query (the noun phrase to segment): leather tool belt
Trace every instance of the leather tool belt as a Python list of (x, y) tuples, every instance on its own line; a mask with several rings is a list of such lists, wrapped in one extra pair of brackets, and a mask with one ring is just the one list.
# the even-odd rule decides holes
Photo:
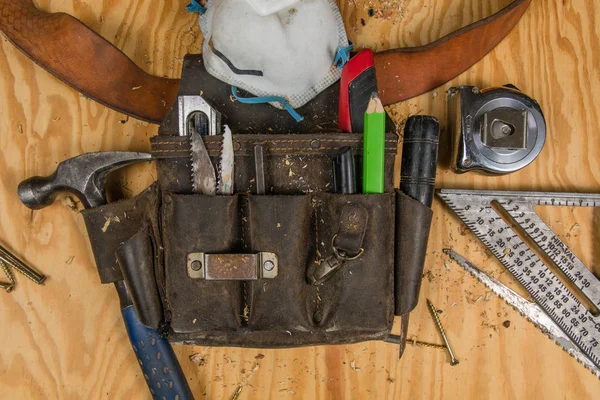
[[(140, 119), (156, 123), (163, 119), (180, 91), (180, 80), (153, 76), (140, 69), (126, 55), (74, 17), (63, 13), (47, 13), (38, 9), (32, 0), (0, 0), (0, 29), (8, 39), (29, 57), (56, 77), (90, 98), (116, 110)], [(529, 6), (532, 0), (514, 0), (493, 15), (464, 27), (424, 46), (383, 51), (375, 54), (375, 67), (378, 80), (379, 94), (384, 106), (411, 98), (441, 85), (462, 73), (492, 50), (512, 29)]]
[[(137, 197), (82, 211), (86, 224), (101, 281), (107, 283), (125, 279), (138, 315), (144, 325), (165, 332), (171, 342), (213, 346), (276, 347), (347, 343), (386, 339), (391, 333), (394, 316), (401, 316), (405, 334), (409, 312), (416, 306), (432, 214), (430, 209), (393, 188), (394, 164), (398, 141), (392, 125), (385, 146), (385, 194), (332, 194), (332, 157), (342, 146), (352, 147), (357, 155), (362, 153), (362, 135), (326, 131), (335, 121), (338, 88), (336, 84), (300, 110), (306, 117), (302, 124), (296, 124), (288, 115), (267, 105), (244, 105), (230, 101), (223, 84), (206, 74), (200, 56), (186, 56), (179, 95), (198, 94), (223, 113), (224, 121), (232, 128), (235, 154), (235, 194), (230, 196), (205, 196), (191, 193), (190, 138), (178, 134), (178, 102), (174, 104), (151, 143), (153, 156), (157, 161), (158, 181)], [(263, 143), (267, 194), (255, 196), (253, 145)], [(204, 137), (206, 148), (216, 164), (221, 136)]]

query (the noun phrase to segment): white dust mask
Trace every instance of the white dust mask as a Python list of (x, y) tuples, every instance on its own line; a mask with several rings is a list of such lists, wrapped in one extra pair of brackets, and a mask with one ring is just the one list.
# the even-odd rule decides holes
[(220, 80), (263, 98), (252, 102), (268, 102), (279, 108), (301, 107), (340, 78), (340, 71), (336, 62), (347, 60), (349, 46), (340, 12), (333, 0), (208, 0), (206, 13), (200, 16), (199, 25), (204, 35), (203, 54), (205, 67), (209, 73)]

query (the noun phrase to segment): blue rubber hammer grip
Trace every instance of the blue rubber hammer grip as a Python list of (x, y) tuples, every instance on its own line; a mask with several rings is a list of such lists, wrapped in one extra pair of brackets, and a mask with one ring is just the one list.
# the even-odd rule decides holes
[(130, 340), (153, 398), (157, 400), (193, 400), (193, 396), (177, 359), (169, 342), (155, 331), (142, 325), (133, 306), (129, 306), (121, 310)]

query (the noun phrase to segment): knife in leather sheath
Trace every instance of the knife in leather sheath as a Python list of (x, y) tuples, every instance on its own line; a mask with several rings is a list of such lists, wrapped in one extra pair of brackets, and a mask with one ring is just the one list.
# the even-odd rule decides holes
[[(64, 13), (46, 13), (38, 9), (31, 0), (0, 0), (0, 29), (9, 40), (36, 63), (56, 77), (93, 100), (118, 111), (142, 120), (158, 123), (162, 120), (175, 100), (179, 89), (179, 80), (157, 77), (146, 73), (117, 48), (75, 18)], [(384, 106), (408, 99), (433, 89), (461, 74), (491, 51), (513, 28), (527, 9), (532, 0), (517, 0), (489, 17), (469, 25), (425, 46), (397, 49), (375, 53), (375, 63), (379, 94)]]

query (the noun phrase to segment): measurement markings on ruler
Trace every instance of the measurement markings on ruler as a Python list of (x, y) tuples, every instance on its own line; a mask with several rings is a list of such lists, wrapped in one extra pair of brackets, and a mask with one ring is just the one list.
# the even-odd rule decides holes
[(438, 194), (525, 288), (544, 311), (592, 361), (596, 366), (600, 367), (600, 318), (593, 315), (561, 281), (555, 274), (519, 236), (494, 208), (492, 204), (499, 206), (514, 222), (580, 291), (596, 309), (600, 309), (600, 283), (595, 277), (533, 210), (536, 205), (549, 206), (595, 206), (600, 203), (600, 195), (549, 193), (477, 191), (457, 190), (442, 190)]

